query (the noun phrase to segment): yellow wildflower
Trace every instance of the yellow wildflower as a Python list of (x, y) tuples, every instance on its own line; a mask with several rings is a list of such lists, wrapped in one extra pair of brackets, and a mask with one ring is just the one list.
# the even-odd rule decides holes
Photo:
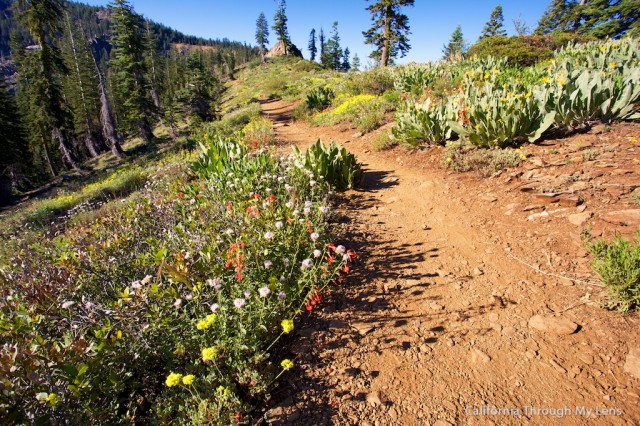
[(185, 385), (191, 385), (194, 381), (195, 380), (195, 376), (190, 374), (191, 375), (187, 375), (182, 378), (182, 383)]
[(180, 384), (182, 378), (182, 374), (176, 373), (170, 373), (167, 377), (165, 382), (168, 387), (172, 387), (177, 385)]
[(284, 333), (288, 333), (292, 331), (294, 328), (294, 324), (293, 320), (286, 319), (281, 322), (281, 324)]
[(612, 69), (613, 69), (617, 68), (617, 64), (613, 62), (612, 62), (609, 64), (609, 68)]
[(528, 98), (532, 96), (532, 93), (531, 92), (527, 92), (525, 96), (525, 98)]
[(451, 157), (447, 157), (446, 161), (448, 162), (446, 163), (451, 163), (452, 162), (452, 158)]
[(543, 82), (547, 84), (551, 82), (549, 81), (551, 81), (549, 77), (544, 77), (542, 80)]
[(217, 393), (221, 396), (226, 396), (230, 394), (230, 393), (229, 389), (221, 385), (217, 388)]
[(635, 137), (630, 137), (629, 140), (629, 142), (636, 144), (638, 143), (638, 139)]
[(281, 365), (284, 370), (288, 370), (294, 367), (294, 362), (289, 359), (284, 359), (281, 363)]
[(204, 330), (209, 328), (212, 324), (212, 323), (208, 321), (206, 319), (204, 320), (200, 320), (197, 324), (196, 326), (198, 330)]
[(206, 320), (212, 323), (217, 319), (217, 314), (213, 313), (208, 315), (207, 314)]
[(47, 395), (46, 400), (50, 405), (54, 407), (60, 402), (61, 398), (60, 396), (54, 393), (51, 393)]
[(208, 347), (210, 348), (206, 348), (202, 349), (202, 357), (203, 361), (209, 361), (214, 360), (217, 354), (217, 349), (214, 347)]

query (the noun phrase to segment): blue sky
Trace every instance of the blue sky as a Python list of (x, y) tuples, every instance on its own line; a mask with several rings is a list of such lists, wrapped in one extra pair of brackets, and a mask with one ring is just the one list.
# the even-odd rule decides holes
[[(510, 35), (514, 33), (512, 20), (520, 16), (531, 29), (535, 28), (539, 19), (550, 0), (459, 0), (416, 0), (414, 7), (405, 8), (411, 28), (410, 43), (412, 48), (406, 57), (397, 61), (398, 63), (421, 62), (440, 59), (442, 48), (457, 25), (461, 25), (465, 39), (472, 43), (476, 41), (493, 8), (499, 3), (503, 7), (505, 28)], [(174, 28), (186, 34), (210, 38), (225, 38), (254, 44), (255, 22), (260, 12), (264, 12), (271, 27), (277, 4), (276, 0), (133, 0), (134, 10), (153, 20)], [(307, 45), (310, 31), (322, 27), (326, 35), (330, 33), (333, 21), (338, 21), (342, 47), (349, 47), (350, 51), (359, 55), (362, 64), (366, 65), (372, 48), (364, 43), (362, 32), (370, 27), (370, 16), (366, 8), (370, 2), (363, 0), (287, 0), (287, 11), (289, 33), (294, 44), (308, 57)], [(107, 0), (87, 0), (83, 2), (93, 5), (105, 5)], [(271, 33), (270, 42), (275, 43), (275, 36)]]

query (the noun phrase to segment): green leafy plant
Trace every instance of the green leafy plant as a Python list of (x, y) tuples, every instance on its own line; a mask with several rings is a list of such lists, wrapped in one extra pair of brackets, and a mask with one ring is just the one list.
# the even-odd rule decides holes
[(331, 100), (335, 97), (335, 93), (329, 88), (324, 87), (320, 87), (307, 95), (306, 102), (307, 106), (310, 110), (314, 110), (321, 111), (325, 109), (331, 105)]
[(452, 137), (453, 133), (453, 129), (451, 125), (458, 117), (458, 108), (459, 102), (454, 98), (444, 101), (435, 102), (430, 98), (422, 103), (414, 103), (408, 104), (405, 110), (396, 112), (396, 123), (392, 130), (393, 137), (408, 148), (416, 148), (423, 144), (440, 144)]
[(363, 174), (361, 167), (354, 154), (349, 153), (344, 147), (340, 147), (334, 141), (327, 148), (319, 138), (316, 143), (309, 147), (304, 155), (300, 151), (297, 147), (294, 147), (294, 152), (297, 159), (296, 164), (311, 172), (314, 176), (322, 179), (337, 189), (342, 190), (355, 187), (359, 184), (362, 178)]
[(587, 247), (594, 257), (593, 268), (615, 299), (612, 304), (621, 310), (626, 311), (637, 308), (640, 304), (640, 231), (636, 236), (636, 241), (632, 242), (616, 235), (612, 241), (599, 240), (594, 242), (586, 242)]

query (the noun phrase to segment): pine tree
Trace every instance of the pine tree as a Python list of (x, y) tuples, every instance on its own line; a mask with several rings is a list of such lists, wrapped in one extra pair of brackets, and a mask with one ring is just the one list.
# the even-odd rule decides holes
[(327, 42), (324, 50), (324, 54), (321, 59), (322, 65), (330, 69), (339, 70), (341, 67), (343, 54), (343, 50), (340, 46), (340, 38), (338, 32), (338, 23), (337, 21), (333, 23), (331, 36)]
[(512, 20), (516, 34), (519, 36), (527, 35), (531, 32), (528, 26), (519, 14), (519, 16), (518, 17)]
[(63, 54), (71, 72), (65, 77), (65, 96), (73, 112), (75, 132), (78, 138), (82, 139), (90, 157), (97, 157), (102, 150), (102, 142), (99, 137), (98, 128), (98, 114), (99, 96), (96, 90), (97, 82), (90, 49), (81, 26), (77, 23), (72, 23), (68, 10), (65, 14), (65, 37), (63, 47)]
[(264, 13), (261, 12), (257, 20), (256, 25), (256, 29), (255, 40), (258, 45), (263, 64), (265, 61), (266, 46), (268, 45), (269, 30), (267, 20)]
[(289, 49), (291, 44), (288, 31), (287, 24), (288, 19), (286, 15), (286, 0), (280, 0), (274, 19), (273, 29), (276, 35), (278, 40), (283, 43), (285, 56), (289, 53)]
[(355, 53), (352, 59), (351, 66), (351, 70), (355, 71), (359, 71), (361, 65), (359, 56)]
[(311, 61), (315, 61), (316, 56), (317, 52), (316, 41), (316, 33), (315, 29), (312, 29), (310, 33), (309, 38), (308, 49), (310, 53), (310, 59)]
[(535, 34), (548, 34), (555, 31), (569, 31), (572, 14), (576, 4), (575, 0), (553, 0), (547, 7), (541, 18), (535, 31)]
[(112, 38), (113, 47), (110, 59), (110, 64), (113, 71), (114, 83), (119, 109), (119, 120), (127, 130), (137, 129), (145, 141), (150, 142), (153, 138), (150, 119), (153, 115), (153, 105), (150, 95), (150, 90), (145, 59), (144, 39), (141, 24), (141, 17), (134, 12), (133, 8), (127, 0), (116, 0), (110, 5), (113, 9), (113, 28), (114, 34)]
[(322, 59), (325, 55), (326, 45), (326, 41), (323, 29), (321, 26), (319, 35), (320, 53), (320, 59), (322, 62)]
[(449, 43), (445, 46), (443, 46), (443, 59), (447, 60), (459, 58), (465, 53), (467, 49), (467, 45), (464, 39), (460, 24), (458, 25), (452, 34)]
[(197, 122), (205, 121), (209, 121), (215, 118), (217, 112), (217, 108), (216, 104), (218, 99), (219, 85), (217, 80), (207, 73), (201, 53), (197, 52), (188, 53), (186, 67), (186, 80), (184, 86), (177, 96), (180, 102), (186, 115)]
[(160, 112), (161, 108), (160, 96), (159, 94), (162, 89), (160, 79), (161, 71), (160, 67), (161, 61), (159, 61), (160, 54), (159, 50), (158, 39), (154, 32), (151, 29), (151, 24), (149, 20), (145, 20), (145, 35), (144, 40), (145, 62), (148, 72), (148, 77), (150, 94), (154, 107), (154, 113), (161, 116)]
[(365, 39), (365, 43), (374, 45), (376, 49), (371, 55), (382, 67), (386, 66), (390, 64), (392, 59), (398, 56), (404, 57), (410, 48), (408, 37), (410, 30), (408, 23), (408, 17), (404, 14), (400, 13), (400, 8), (404, 6), (414, 6), (414, 0), (378, 0), (366, 8), (371, 13), (372, 27), (363, 33)]
[(350, 56), (350, 51), (348, 47), (344, 50), (341, 67), (341, 70), (345, 71), (345, 72), (350, 70), (351, 66), (349, 58)]
[[(15, 4), (19, 13), (18, 17), (29, 30), (32, 37), (40, 47), (23, 56), (22, 64), (18, 55), (18, 70), (23, 72), (22, 81), (29, 86), (30, 117), (32, 133), (39, 132), (37, 137), (45, 138), (42, 142), (46, 145), (46, 132), (57, 142), (65, 166), (79, 170), (78, 159), (73, 147), (69, 131), (72, 127), (70, 113), (65, 103), (60, 81), (61, 76), (65, 75), (68, 71), (63, 62), (59, 48), (55, 43), (55, 35), (61, 31), (64, 8), (63, 3), (59, 0), (18, 0)], [(54, 175), (53, 160), (49, 152), (46, 153)]]
[(479, 38), (481, 40), (488, 37), (499, 36), (506, 36), (506, 32), (503, 27), (504, 18), (502, 6), (498, 5), (492, 10), (489, 20), (485, 25)]

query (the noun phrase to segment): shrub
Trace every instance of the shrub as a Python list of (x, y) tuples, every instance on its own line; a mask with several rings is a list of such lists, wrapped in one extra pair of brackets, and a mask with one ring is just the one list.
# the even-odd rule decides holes
[(483, 58), (491, 56), (498, 58), (508, 58), (510, 66), (529, 66), (553, 58), (555, 50), (567, 45), (572, 42), (586, 42), (595, 39), (590, 36), (579, 35), (571, 33), (555, 33), (547, 36), (537, 35), (514, 36), (508, 37), (496, 36), (484, 38), (472, 46), (467, 53), (467, 57), (476, 56)]
[(243, 129), (244, 139), (245, 142), (250, 148), (255, 149), (265, 147), (270, 145), (274, 142), (275, 136), (271, 120), (261, 116), (252, 119)]
[(310, 171), (314, 176), (322, 179), (337, 189), (343, 190), (354, 187), (359, 184), (362, 178), (363, 174), (361, 167), (354, 154), (349, 153), (345, 148), (339, 146), (334, 142), (327, 148), (319, 139), (316, 143), (308, 148), (303, 156), (298, 148), (294, 147), (296, 158), (296, 163), (299, 167), (303, 167)]
[(330, 106), (332, 100), (335, 96), (335, 93), (329, 88), (321, 87), (307, 95), (306, 102), (307, 108), (310, 110), (322, 111), (323, 110)]
[(444, 155), (444, 162), (447, 167), (457, 172), (462, 172), (475, 171), (482, 176), (490, 176), (505, 169), (518, 166), (527, 156), (519, 149), (492, 149), (478, 148), (471, 145), (460, 142), (451, 142), (446, 144), (446, 149)]
[(378, 96), (383, 94), (387, 90), (393, 89), (394, 85), (394, 79), (392, 71), (386, 67), (378, 67), (370, 70), (349, 74), (346, 83), (346, 91), (353, 95), (369, 94)]
[(611, 241), (599, 240), (593, 243), (587, 241), (586, 244), (589, 250), (594, 257), (593, 266), (594, 271), (599, 275), (602, 281), (614, 297), (614, 301), (610, 305), (616, 306), (623, 311), (634, 309), (640, 306), (640, 232), (637, 232), (635, 243), (624, 239), (618, 235)]

